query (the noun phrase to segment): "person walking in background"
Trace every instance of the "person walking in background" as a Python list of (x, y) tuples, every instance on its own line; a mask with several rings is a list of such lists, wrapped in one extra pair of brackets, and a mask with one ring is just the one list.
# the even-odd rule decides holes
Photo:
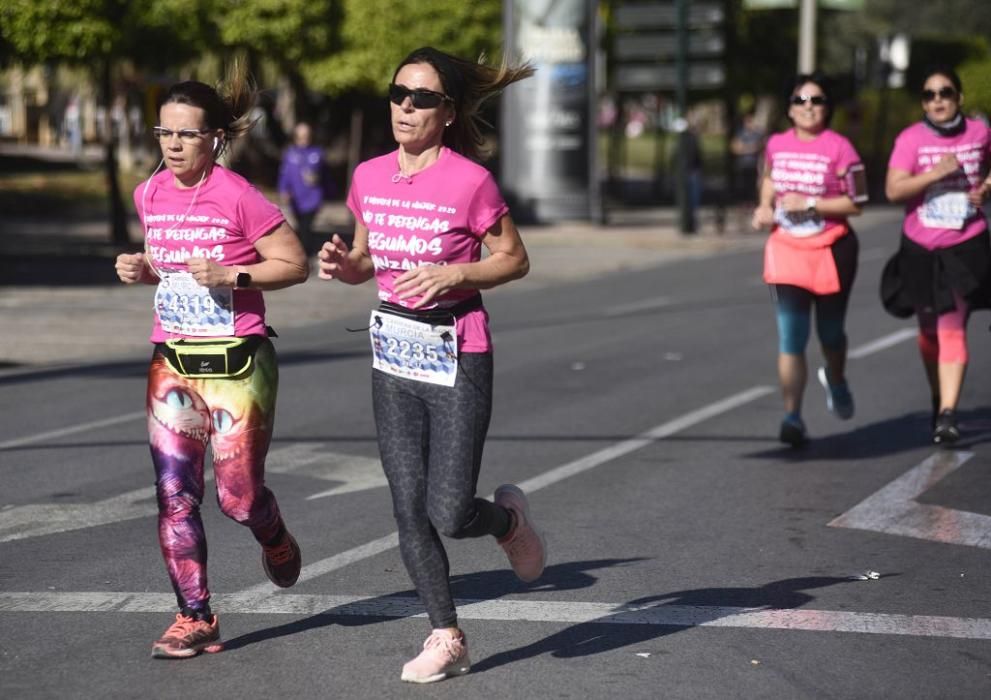
[(322, 149), (312, 144), (312, 131), (310, 125), (300, 121), (293, 130), (293, 143), (286, 149), (281, 162), (278, 180), (278, 188), (283, 206), (291, 207), (295, 222), (295, 230), (306, 249), (309, 245), (314, 220), (324, 199), (326, 182), (325, 164)]
[(775, 301), (779, 341), (778, 370), (785, 412), (779, 431), (779, 440), (794, 447), (807, 442), (807, 430), (800, 413), (807, 377), (806, 346), (810, 336), (812, 306), (816, 311), (816, 329), (826, 363), (816, 373), (826, 392), (827, 408), (842, 421), (854, 415), (854, 402), (846, 378), (847, 337), (845, 331), (846, 310), (857, 267), (858, 240), (847, 218), (861, 213), (861, 203), (867, 200), (862, 161), (849, 140), (829, 128), (832, 106), (827, 80), (821, 74), (797, 75), (787, 95), (787, 114), (793, 128), (771, 136), (767, 143), (758, 204), (751, 223), (755, 229), (771, 228), (765, 248), (764, 275)]
[(923, 120), (904, 129), (897, 138), (888, 163), (885, 192), (891, 202), (905, 202), (905, 217), (899, 251), (887, 262), (882, 275), (881, 297), (886, 310), (898, 318), (917, 316), (919, 327), (918, 344), (931, 395), (933, 443), (949, 445), (960, 437), (956, 414), (968, 362), (966, 327), (971, 310), (991, 307), (991, 253), (987, 221), (981, 207), (991, 192), (991, 178), (987, 177), (991, 159), (991, 132), (983, 121), (965, 118), (960, 111), (963, 100), (961, 80), (951, 68), (939, 67), (926, 71), (921, 92)]
[(264, 464), (272, 435), (278, 379), (277, 357), (266, 326), (262, 292), (304, 282), (309, 273), (305, 253), (279, 209), (244, 179), (216, 162), (233, 138), (243, 135), (252, 125), (243, 116), (253, 97), (242, 74), (233, 72), (223, 97), (212, 87), (196, 81), (177, 83), (165, 93), (155, 131), (166, 167), (135, 188), (134, 203), (145, 229), (145, 253), (118, 255), (115, 268), (121, 282), (156, 284), (152, 338), (154, 344), (146, 395), (151, 454), (155, 470), (160, 545), (180, 609), (175, 621), (151, 647), (154, 658), (184, 658), (222, 650), (217, 616), (211, 610), (207, 574), (207, 544), (199, 509), (204, 495), (204, 459), (209, 444), (221, 512), (248, 528), (262, 548), (262, 568), (275, 586), (293, 586), (301, 569), (300, 548), (286, 527), (274, 495), (264, 484)]
[[(372, 395), (381, 461), (390, 487), (402, 559), (427, 612), (432, 630), (419, 655), (403, 666), (401, 680), (425, 684), (469, 672), (467, 640), (460, 628), (450, 589), (448, 559), (440, 534), (454, 538), (497, 537), (518, 577), (530, 583), (540, 577), (545, 565), (545, 545), (532, 523), (526, 496), (513, 484), (498, 487), (494, 503), (475, 496), (492, 406), (493, 359), (487, 312), (479, 292), (525, 276), (529, 269), (528, 254), (491, 173), (473, 160), (481, 157), (480, 107), (490, 97), (533, 72), (529, 66), (492, 68), (425, 47), (412, 52), (399, 64), (389, 88), (392, 132), (399, 149), (357, 166), (346, 203), (356, 218), (353, 245), (349, 248), (336, 233), (319, 251), (319, 277), (356, 285), (375, 277), (381, 306), (371, 314), (370, 329), (373, 352)], [(483, 245), (490, 254), (482, 260)]]
[(755, 112), (751, 110), (746, 112), (742, 117), (740, 125), (730, 142), (730, 149), (733, 155), (735, 193), (737, 202), (745, 202), (752, 206), (759, 187), (758, 175), (760, 160), (760, 154), (764, 147), (765, 134), (763, 130), (759, 128)]

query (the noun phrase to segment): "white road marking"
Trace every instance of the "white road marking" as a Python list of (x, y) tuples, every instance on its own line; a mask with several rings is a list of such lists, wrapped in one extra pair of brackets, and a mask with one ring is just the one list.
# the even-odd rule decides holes
[(767, 386), (757, 386), (657, 426), (633, 438), (615, 444), (579, 459), (555, 468), (518, 484), (524, 492), (530, 493), (594, 468), (642, 448), (652, 443), (670, 436), (687, 428), (756, 400), (774, 392), (774, 388)]
[(917, 503), (915, 499), (958, 468), (973, 456), (972, 452), (954, 451), (941, 451), (933, 455), (861, 502), (853, 508), (829, 522), (829, 526), (873, 531), (944, 543), (991, 548), (991, 516), (939, 506)]
[[(0, 543), (106, 525), (129, 520), (157, 516), (157, 502), (154, 487), (148, 486), (95, 502), (83, 503), (35, 504), (0, 508)], [(266, 462), (266, 472), (299, 475), (326, 481), (340, 482), (337, 486), (309, 497), (313, 498), (354, 492), (387, 486), (379, 460), (331, 452), (325, 444), (298, 443), (271, 451)], [(204, 479), (208, 483), (214, 480), (213, 470), (207, 469)]]
[[(528, 494), (616, 459), (703, 421), (772, 393), (774, 388), (766, 386), (754, 387), (655, 427), (631, 439), (625, 440), (587, 456), (560, 466), (518, 484)], [(398, 545), (398, 533), (394, 532), (389, 535), (322, 560), (302, 566), (299, 581), (309, 580), (386, 551)], [(282, 590), (269, 583), (263, 583), (241, 592), (248, 595), (278, 593)]]
[(6, 441), (0, 443), (0, 450), (8, 449), (59, 438), (78, 433), (93, 430), (136, 420), (146, 418), (146, 411), (140, 411), (95, 421), (89, 422)]
[(848, 359), (860, 359), (881, 351), (907, 340), (916, 338), (918, 334), (917, 330), (913, 328), (905, 328), (882, 337), (874, 341), (865, 344), (853, 349), (848, 352)]
[(629, 303), (606, 308), (603, 313), (606, 316), (618, 316), (643, 311), (647, 311), (667, 307), (674, 303), (672, 299), (668, 297), (656, 297), (658, 298), (644, 299)]
[[(896, 635), (935, 638), (991, 640), (991, 619), (806, 609), (787, 609), (659, 604), (632, 606), (626, 604), (497, 599), (493, 600), (456, 600), (459, 618), (476, 620), (576, 624), (610, 624), (685, 627), (707, 627)], [(305, 616), (313, 615), (405, 618), (426, 616), (417, 598), (405, 596), (385, 596), (374, 598), (358, 596), (292, 594), (261, 599), (241, 594), (213, 596), (214, 606), (225, 614), (279, 614)], [(0, 612), (38, 613), (47, 612), (172, 613), (175, 609), (174, 595), (165, 593), (35, 592), (0, 592)]]

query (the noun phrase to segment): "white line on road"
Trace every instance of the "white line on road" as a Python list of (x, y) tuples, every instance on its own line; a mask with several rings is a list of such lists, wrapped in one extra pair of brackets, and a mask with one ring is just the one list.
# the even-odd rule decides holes
[(889, 334), (878, 339), (860, 346), (849, 351), (848, 354), (849, 359), (860, 359), (884, 350), (901, 342), (917, 337), (918, 331), (913, 328), (906, 328)]
[[(528, 494), (611, 461), (715, 416), (728, 411), (774, 392), (773, 387), (757, 386), (657, 426), (631, 439), (625, 440), (587, 456), (560, 466), (518, 484)], [(300, 582), (325, 574), (361, 560), (382, 553), (398, 545), (398, 534), (394, 532), (387, 536), (303, 567), (299, 577)], [(282, 590), (268, 582), (243, 590), (242, 594), (253, 596), (277, 593)]]
[(832, 527), (840, 527), (880, 532), (945, 543), (991, 548), (991, 516), (939, 506), (918, 503), (915, 499), (957, 469), (974, 455), (970, 452), (956, 451), (942, 451), (936, 453), (835, 519), (827, 524)]
[[(991, 640), (991, 623), (990, 619), (805, 609), (781, 609), (661, 604), (631, 606), (624, 604), (499, 599), (495, 600), (456, 600), (459, 619), (576, 624), (612, 624), (678, 627), (709, 627), (896, 635), (936, 638)], [(417, 598), (406, 596), (388, 596), (376, 597), (292, 594), (261, 599), (241, 594), (213, 596), (216, 607), (226, 614), (280, 614), (406, 618), (426, 616)], [(41, 592), (0, 592), (0, 612), (36, 612), (172, 613), (175, 608), (174, 595), (161, 593)]]
[(23, 437), (0, 443), (0, 450), (3, 450), (62, 437), (78, 433), (110, 426), (145, 418), (146, 412), (140, 411), (76, 425)]

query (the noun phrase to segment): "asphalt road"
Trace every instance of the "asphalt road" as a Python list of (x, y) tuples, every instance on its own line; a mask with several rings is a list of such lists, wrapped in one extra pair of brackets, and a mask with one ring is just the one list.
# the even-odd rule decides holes
[(928, 398), (910, 323), (885, 316), (876, 298), (879, 272), (897, 237), (897, 213), (886, 210), (860, 223), (862, 261), (849, 316), (850, 376), (858, 413), (847, 423), (828, 415), (819, 385), (809, 385), (804, 412), (813, 441), (805, 450), (786, 449), (774, 440), (782, 412), (775, 382), (776, 335), (758, 250), (719, 251), (538, 284), (511, 285), (487, 295), (496, 343), (496, 406), (479, 490), (486, 494), (507, 480), (523, 485), (549, 542), (549, 567), (536, 585), (518, 583), (492, 540), (449, 542), (455, 593), (474, 664), (472, 674), (423, 689), (400, 683), (399, 670), (429, 632), (395, 547), (391, 504), (378, 467), (371, 414), (367, 338), (344, 330), (362, 324), (360, 310), (282, 333), (280, 403), (267, 480), (304, 552), (306, 567), (296, 588), (276, 593), (265, 581), (258, 549), (247, 531), (224, 519), (211, 497), (204, 505), (214, 602), (228, 650), (177, 663), (149, 659), (150, 644), (171, 620), (174, 602), (157, 546), (151, 471), (142, 416), (146, 348), (105, 362), (62, 365), (1, 375), (0, 480), (0, 694), (9, 698), (529, 697), (729, 698), (985, 698), (991, 690), (991, 479), (991, 339), (986, 311), (971, 318), (971, 366), (961, 408), (963, 441), (952, 451), (928, 444)]

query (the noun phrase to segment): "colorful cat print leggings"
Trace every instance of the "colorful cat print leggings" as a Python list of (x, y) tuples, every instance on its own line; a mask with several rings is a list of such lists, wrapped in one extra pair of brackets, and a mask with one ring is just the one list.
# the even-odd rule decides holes
[(222, 513), (249, 528), (257, 542), (267, 545), (282, 536), (284, 526), (275, 497), (264, 485), (264, 463), (271, 439), (278, 380), (277, 358), (271, 342), (266, 339), (257, 350), (253, 372), (243, 379), (203, 379), (180, 376), (171, 370), (158, 350), (153, 355), (149, 372), (147, 407), (151, 454), (155, 469), (160, 545), (180, 609), (196, 612), (208, 610), (210, 594), (207, 585), (207, 544), (199, 510), (204, 493), (204, 462), (208, 443), (212, 449), (218, 501)]

